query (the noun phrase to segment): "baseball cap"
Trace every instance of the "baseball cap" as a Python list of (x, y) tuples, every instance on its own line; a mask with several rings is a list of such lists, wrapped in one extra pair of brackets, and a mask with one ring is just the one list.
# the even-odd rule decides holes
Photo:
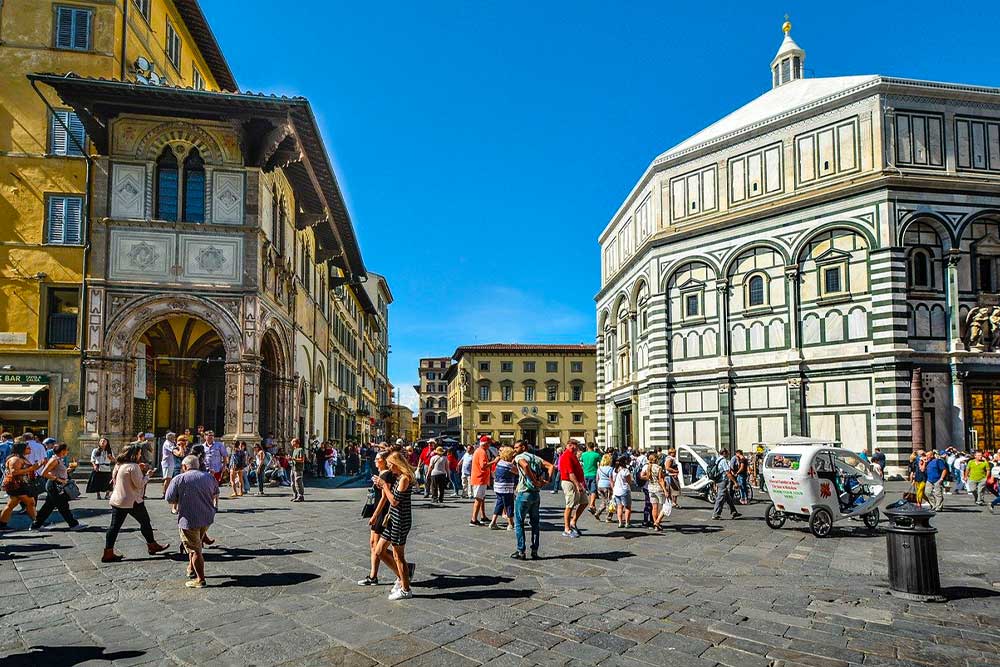
[(491, 440), (490, 436), (484, 435), (479, 438), (479, 442), (482, 443), (489, 443)]
[(47, 446), (48, 445), (56, 444), (56, 442), (57, 442), (55, 438), (50, 437), (43, 440), (42, 444)]
[(404, 444), (404, 440), (402, 438), (398, 438), (397, 440), (396, 438), (395, 444), (399, 445), (403, 445)]

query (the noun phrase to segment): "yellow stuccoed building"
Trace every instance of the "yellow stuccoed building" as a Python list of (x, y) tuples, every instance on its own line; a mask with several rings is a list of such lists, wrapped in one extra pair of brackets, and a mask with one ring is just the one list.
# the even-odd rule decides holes
[(81, 122), (47, 86), (32, 85), (26, 75), (41, 72), (71, 72), (85, 77), (157, 83), (217, 91), (236, 91), (235, 79), (196, 0), (47, 1), (43, 0), (1, 0), (0, 5), (0, 427), (17, 433), (26, 429), (75, 443), (81, 423), (81, 339), (86, 301), (81, 288), (93, 251), (86, 244), (92, 204), (88, 199), (89, 182), (98, 177), (90, 145)]
[(520, 438), (537, 447), (554, 446), (571, 438), (587, 442), (595, 440), (597, 425), (595, 396), (596, 376), (596, 350), (594, 345), (485, 344), (458, 347), (453, 355), (454, 362), (445, 375), (448, 385), (448, 426), (444, 434), (458, 437), (463, 444), (470, 444), (480, 436), (488, 435), (496, 441), (509, 444)]

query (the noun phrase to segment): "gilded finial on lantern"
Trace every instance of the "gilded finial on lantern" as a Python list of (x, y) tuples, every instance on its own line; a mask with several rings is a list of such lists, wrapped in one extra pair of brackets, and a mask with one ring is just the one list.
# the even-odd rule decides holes
[(790, 33), (792, 25), (789, 19), (789, 15), (785, 13), (785, 20), (782, 26), (782, 30), (786, 35)]

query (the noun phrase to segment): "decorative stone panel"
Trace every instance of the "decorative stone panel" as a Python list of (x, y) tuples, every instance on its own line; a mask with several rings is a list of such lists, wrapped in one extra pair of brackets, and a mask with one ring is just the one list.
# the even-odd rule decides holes
[(242, 173), (215, 171), (212, 175), (212, 222), (218, 224), (243, 224), (244, 186), (244, 177)]
[(112, 180), (110, 217), (117, 219), (145, 219), (146, 183), (146, 167), (142, 164), (117, 164), (112, 165)]
[(111, 230), (111, 256), (110, 279), (153, 281), (166, 281), (171, 279), (171, 269), (175, 263), (175, 238), (173, 234), (127, 230)]
[(179, 254), (182, 267), (178, 281), (189, 283), (237, 284), (241, 283), (243, 260), (243, 238), (235, 236), (208, 236), (200, 234), (181, 234), (179, 238)]

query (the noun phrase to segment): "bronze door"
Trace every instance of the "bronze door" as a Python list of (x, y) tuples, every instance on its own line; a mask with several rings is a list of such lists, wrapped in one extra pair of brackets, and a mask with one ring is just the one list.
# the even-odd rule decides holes
[(969, 416), (971, 429), (976, 432), (976, 442), (975, 446), (981, 449), (995, 450), (1000, 443), (1000, 389), (980, 387), (971, 387), (969, 391)]

